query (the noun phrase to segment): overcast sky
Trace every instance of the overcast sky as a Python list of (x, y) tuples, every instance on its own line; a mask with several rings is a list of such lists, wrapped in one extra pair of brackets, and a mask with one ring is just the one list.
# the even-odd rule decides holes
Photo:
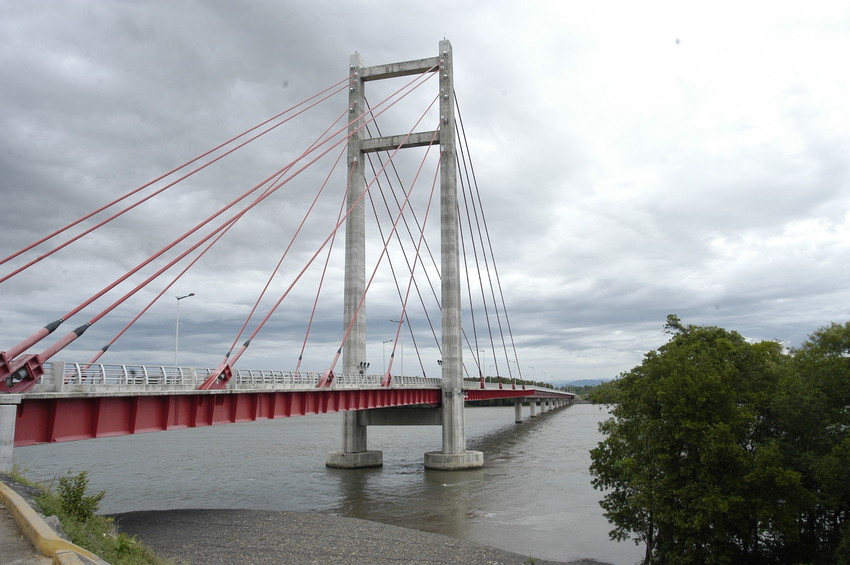
[[(793, 347), (821, 325), (850, 320), (850, 54), (850, 6), (845, 2), (574, 2), (224, 1), (194, 2), (1, 0), (0, 5), (0, 180), (2, 191), (0, 252), (3, 256), (346, 76), (351, 53), (358, 52), (369, 65), (435, 56), (441, 38), (453, 42), (456, 89), (488, 221), (523, 375), (548, 380), (612, 377), (639, 364), (644, 353), (664, 343), (665, 315), (676, 312), (685, 322), (725, 326), (755, 340), (777, 339)], [(4, 351), (114, 279), (159, 237), (189, 226), (187, 211), (205, 210), (219, 185), (248, 187), (283, 164), (279, 156), (296, 150), (282, 137), (266, 149), (212, 176), (91, 242), (76, 246), (0, 286), (0, 349)], [(281, 199), (271, 216), (257, 216), (253, 233), (238, 233), (216, 262), (200, 264), (198, 273), (181, 281), (103, 359), (104, 363), (172, 363), (177, 294), (197, 293), (180, 304), (180, 364), (217, 366), (282, 245), (269, 235), (290, 204)], [(285, 337), (285, 314), (258, 342), (239, 367), (293, 369), (302, 334)], [(59, 360), (84, 361), (122, 326), (130, 312), (97, 324)], [(380, 366), (397, 312), (368, 315), (368, 353)], [(310, 370), (322, 370), (334, 347), (310, 354)], [(317, 330), (340, 333), (341, 310)], [(405, 372), (415, 372), (408, 341)], [(74, 319), (58, 330), (57, 337), (78, 325)]]

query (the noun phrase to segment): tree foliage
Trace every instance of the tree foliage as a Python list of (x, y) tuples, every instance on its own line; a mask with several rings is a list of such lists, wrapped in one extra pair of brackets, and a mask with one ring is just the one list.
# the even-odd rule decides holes
[(646, 545), (645, 564), (713, 564), (848, 563), (850, 490), (847, 479), (850, 457), (850, 324), (829, 326), (814, 333), (799, 349), (788, 354), (775, 342), (750, 343), (738, 333), (715, 327), (686, 325), (671, 314), (664, 329), (672, 338), (658, 350), (647, 353), (641, 364), (617, 379), (617, 403), (610, 419), (599, 426), (606, 438), (591, 452), (593, 485), (605, 493), (601, 504), (614, 528), (610, 535), (617, 540), (633, 539)]
[(598, 385), (594, 386), (588, 391), (587, 396), (588, 400), (595, 404), (618, 404), (620, 392), (619, 379), (604, 382)]

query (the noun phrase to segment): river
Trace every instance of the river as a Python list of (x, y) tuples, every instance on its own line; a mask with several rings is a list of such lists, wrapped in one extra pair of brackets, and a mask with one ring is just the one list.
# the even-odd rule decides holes
[(467, 408), (465, 412), (467, 447), (485, 453), (485, 465), (481, 470), (454, 472), (424, 470), (423, 453), (441, 449), (440, 427), (369, 427), (369, 448), (384, 451), (384, 467), (376, 469), (338, 470), (324, 467), (325, 453), (341, 448), (341, 419), (338, 413), (16, 448), (15, 463), (30, 479), (48, 482), (65, 473), (88, 472), (91, 491), (107, 491), (99, 510), (104, 513), (173, 509), (218, 508), (317, 511), (439, 533), (542, 559), (564, 561), (589, 557), (616, 565), (631, 565), (642, 558), (642, 549), (630, 542), (619, 543), (608, 540), (609, 526), (598, 504), (601, 494), (590, 486), (589, 451), (601, 438), (596, 426), (608, 414), (597, 405), (577, 404), (515, 425), (513, 407)]

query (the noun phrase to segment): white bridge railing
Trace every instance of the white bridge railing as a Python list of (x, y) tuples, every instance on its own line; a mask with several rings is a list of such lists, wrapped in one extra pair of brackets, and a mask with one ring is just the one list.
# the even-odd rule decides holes
[[(45, 374), (38, 382), (41, 386), (67, 389), (76, 389), (95, 386), (153, 386), (193, 389), (202, 383), (213, 373), (215, 369), (187, 367), (107, 364), (93, 364), (69, 362), (59, 363), (48, 362), (44, 364)], [(323, 373), (270, 370), (235, 369), (229, 388), (316, 388)], [(331, 388), (380, 388), (383, 374), (335, 373)], [(416, 376), (399, 376), (393, 375), (391, 387), (422, 388), (441, 388), (441, 379)], [(61, 384), (56, 382), (57, 378), (61, 379)]]

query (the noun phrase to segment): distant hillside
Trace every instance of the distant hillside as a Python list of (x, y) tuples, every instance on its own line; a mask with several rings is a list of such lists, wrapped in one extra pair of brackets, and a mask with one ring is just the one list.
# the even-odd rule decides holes
[(611, 379), (579, 379), (581, 380), (561, 381), (552, 382), (553, 385), (557, 387), (570, 386), (576, 387), (595, 386), (606, 382)]

